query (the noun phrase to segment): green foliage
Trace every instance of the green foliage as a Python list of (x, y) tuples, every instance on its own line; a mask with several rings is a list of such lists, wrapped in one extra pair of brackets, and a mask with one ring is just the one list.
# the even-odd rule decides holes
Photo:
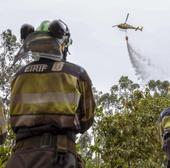
[[(12, 74), (14, 73), (19, 66), (17, 64), (15, 67), (11, 68), (12, 63), (14, 58), (14, 55), (21, 43), (17, 42), (17, 39), (15, 35), (13, 35), (11, 30), (7, 30), (1, 33), (0, 36), (0, 96), (3, 100), (4, 105), (5, 109), (5, 116), (7, 121), (9, 117), (9, 110), (8, 103), (9, 105), (10, 87), (10, 82)], [(11, 149), (13, 138), (11, 129), (9, 127), (7, 139), (3, 145), (4, 146), (0, 146), (0, 167), (4, 167), (5, 163), (9, 157), (10, 153), (11, 153)]]
[(138, 84), (134, 83), (126, 77), (121, 77), (118, 84), (111, 87), (110, 92), (98, 95), (97, 104), (97, 113), (92, 133), (94, 138), (94, 144), (91, 144), (91, 148), (89, 147), (93, 152), (93, 156), (91, 160), (87, 160), (87, 163), (95, 163), (94, 167), (99, 168), (99, 167), (106, 168), (134, 168), (138, 167), (147, 168), (159, 168), (163, 166), (165, 162), (165, 156), (162, 150), (160, 140), (158, 128), (158, 121), (159, 115), (162, 110), (170, 105), (169, 95), (168, 93), (169, 81), (150, 81), (147, 86), (141, 88)]
[(12, 64), (14, 58), (14, 54), (15, 54), (17, 50), (21, 43), (17, 42), (16, 36), (12, 34), (11, 30), (7, 30), (3, 32), (0, 35), (0, 94), (4, 101), (5, 100), (6, 100), (9, 94), (9, 88), (10, 82), (9, 82), (13, 73), (15, 72), (18, 67), (18, 66), (11, 68), (10, 68)]
[[(23, 61), (23, 60), (18, 61), (14, 66), (12, 66), (14, 59), (15, 56), (18, 51), (18, 50), (21, 45), (14, 34), (12, 34), (12, 31), (8, 29), (0, 34), (0, 97), (2, 98), (4, 105), (5, 109), (5, 113), (6, 121), (10, 120), (9, 119), (9, 107), (10, 87), (10, 83), (14, 74), (19, 68), (27, 62), (27, 59)], [(10, 155), (14, 140), (14, 136), (9, 123), (8, 124), (8, 129), (7, 138), (3, 146), (0, 146), (0, 167), (4, 167), (5, 163), (8, 159)]]
[(7, 138), (5, 142), (1, 147), (0, 145), (0, 168), (4, 168), (8, 159), (9, 159), (10, 155), (12, 151), (12, 148), (14, 144), (15, 136), (12, 131), (9, 125), (8, 130), (8, 134)]

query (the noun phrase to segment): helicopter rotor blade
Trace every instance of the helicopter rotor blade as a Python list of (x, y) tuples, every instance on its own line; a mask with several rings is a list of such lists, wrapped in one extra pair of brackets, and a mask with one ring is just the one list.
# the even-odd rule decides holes
[(119, 25), (114, 25), (111, 27), (115, 27)]
[(125, 24), (127, 22), (129, 15), (129, 14), (128, 12), (125, 20)]

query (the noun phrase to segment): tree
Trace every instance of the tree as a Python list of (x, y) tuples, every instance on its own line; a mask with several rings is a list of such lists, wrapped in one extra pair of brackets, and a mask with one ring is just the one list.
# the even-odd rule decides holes
[[(165, 160), (165, 156), (162, 151), (160, 142), (159, 137), (159, 133), (157, 128), (157, 124), (160, 112), (170, 104), (170, 102), (167, 87), (168, 89), (169, 84), (167, 81), (163, 82), (159, 81), (160, 82), (152, 81), (155, 84), (156, 90), (151, 89), (150, 83), (144, 88), (140, 88), (138, 84), (135, 84), (130, 80), (126, 77), (121, 77), (118, 85), (114, 85), (111, 89), (109, 93), (104, 93), (99, 100), (98, 108), (101, 107), (100, 117), (96, 117), (95, 130), (94, 134), (98, 136), (97, 137), (94, 145), (92, 146), (95, 151), (101, 155), (100, 166), (105, 168), (109, 168), (111, 167), (116, 168), (120, 167), (125, 168), (134, 168), (138, 167), (147, 168), (159, 168), (163, 165)], [(108, 107), (102, 106), (106, 104), (110, 104), (110, 109), (115, 110), (111, 113), (108, 113)], [(119, 108), (115, 107), (115, 102), (117, 102)], [(115, 98), (112, 103), (113, 97)]]
[[(12, 79), (14, 73), (22, 66), (28, 62), (30, 58), (25, 58), (27, 59), (19, 60), (14, 66), (13, 64), (15, 56), (17, 53), (21, 44), (17, 39), (15, 35), (13, 34), (11, 30), (7, 29), (9, 30), (3, 31), (0, 35), (0, 96), (2, 99), (5, 107), (5, 111), (6, 121), (8, 121), (9, 117), (9, 107), (10, 87), (10, 83)], [(4, 167), (5, 163), (9, 157), (10, 155), (13, 144), (14, 136), (11, 130), (10, 125), (9, 123), (8, 125), (8, 133), (6, 141), (4, 145), (2, 146), (0, 146), (0, 167)]]

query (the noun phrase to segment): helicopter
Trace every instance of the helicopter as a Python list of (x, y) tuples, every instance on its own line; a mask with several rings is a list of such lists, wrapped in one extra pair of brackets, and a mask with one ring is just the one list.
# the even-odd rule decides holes
[(136, 27), (135, 27), (126, 23), (128, 19), (129, 15), (129, 12), (126, 17), (125, 22), (117, 25), (111, 26), (113, 27), (117, 27), (121, 29), (127, 30), (128, 29), (134, 29), (135, 31), (139, 30), (142, 31), (143, 29), (143, 27), (138, 27), (140, 26)]

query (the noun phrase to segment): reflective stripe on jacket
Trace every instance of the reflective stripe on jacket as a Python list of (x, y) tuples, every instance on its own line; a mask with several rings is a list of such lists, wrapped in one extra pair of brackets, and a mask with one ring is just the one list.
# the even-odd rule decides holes
[(16, 75), (11, 85), (11, 102), (10, 106), (11, 122), (13, 128), (17, 127), (42, 125), (43, 124), (50, 124), (59, 125), (59, 127), (62, 127), (62, 121), (62, 117), (67, 116), (74, 122), (73, 117), (74, 119), (75, 114), (78, 114), (80, 122), (82, 128), (82, 132), (89, 128), (91, 125), (93, 120), (95, 104), (91, 88), (91, 82), (87, 74), (84, 69), (74, 64), (66, 62), (55, 62), (51, 60), (46, 59), (42, 59), (26, 66), (20, 71)]
[(18, 77), (15, 81), (15, 83), (12, 88), (11, 105), (12, 110), (11, 114), (13, 115), (32, 114), (34, 113), (39, 114), (43, 114), (43, 113), (47, 114), (51, 113), (54, 114), (58, 113), (59, 114), (75, 114), (75, 113), (77, 109), (80, 97), (80, 93), (78, 89), (76, 88), (77, 78), (71, 75), (59, 73), (50, 73), (40, 74), (34, 73), (36, 74), (27, 74), (18, 76)]

